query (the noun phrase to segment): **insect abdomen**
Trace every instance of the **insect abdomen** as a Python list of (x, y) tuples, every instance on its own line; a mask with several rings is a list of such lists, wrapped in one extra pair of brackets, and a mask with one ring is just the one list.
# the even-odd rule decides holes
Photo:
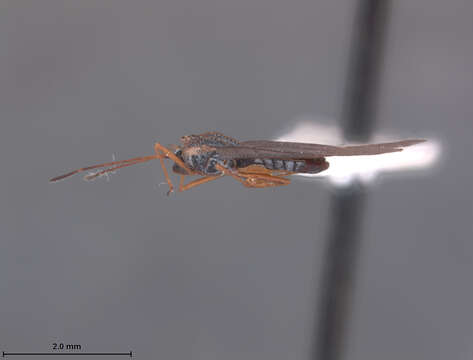
[(317, 173), (322, 171), (328, 168), (329, 164), (322, 158), (300, 160), (266, 159), (261, 159), (258, 158), (254, 159), (237, 159), (237, 167), (240, 168), (246, 167), (252, 165), (260, 165), (269, 170), (282, 171), (287, 171), (297, 173)]
[[(305, 166), (305, 161), (303, 160), (292, 160), (270, 159), (261, 159), (262, 165), (267, 169), (271, 170), (275, 170), (295, 172), (300, 172)], [(260, 160), (260, 159), (256, 159), (256, 160)]]
[(237, 167), (244, 167), (252, 165), (260, 165), (265, 167), (266, 169), (271, 170), (283, 171), (298, 172), (302, 171), (305, 166), (305, 160), (293, 160), (271, 159), (261, 159), (255, 158), (257, 159), (241, 159), (237, 160)]

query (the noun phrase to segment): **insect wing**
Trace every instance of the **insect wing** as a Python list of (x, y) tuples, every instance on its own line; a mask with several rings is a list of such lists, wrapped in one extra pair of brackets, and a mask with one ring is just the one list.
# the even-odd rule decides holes
[(309, 159), (330, 156), (344, 156), (367, 155), (372, 155), (402, 151), (403, 148), (409, 146), (425, 141), (426, 140), (406, 140), (394, 142), (349, 146), (343, 147), (319, 144), (273, 141), (260, 140), (256, 141), (249, 141), (241, 142), (239, 146), (230, 146), (218, 149), (217, 151), (222, 158), (230, 159), (239, 158), (266, 158), (289, 159)]

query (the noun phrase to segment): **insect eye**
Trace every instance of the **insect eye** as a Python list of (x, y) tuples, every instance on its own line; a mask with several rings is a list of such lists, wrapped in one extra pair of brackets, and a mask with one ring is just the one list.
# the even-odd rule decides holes
[(181, 149), (177, 149), (175, 152), (175, 154), (177, 157), (181, 157), (182, 155), (182, 150)]

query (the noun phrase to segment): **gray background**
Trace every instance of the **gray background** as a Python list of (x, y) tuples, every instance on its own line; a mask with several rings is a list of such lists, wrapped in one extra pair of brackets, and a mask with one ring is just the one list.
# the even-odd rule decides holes
[[(48, 351), (53, 342), (81, 344), (86, 351), (134, 351), (139, 359), (308, 359), (312, 343), (333, 188), (324, 183), (296, 180), (288, 187), (251, 191), (226, 178), (168, 198), (158, 161), (123, 170), (109, 181), (84, 182), (78, 177), (52, 185), (46, 180), (67, 170), (92, 163), (151, 154), (153, 142), (176, 143), (181, 135), (216, 129), (240, 139), (271, 138), (290, 127), (293, 119), (306, 114), (334, 119), (340, 118), (354, 11), (354, 1), (185, 0), (135, 1), (1, 1), (0, 5), (0, 155), (1, 159), (0, 214), (0, 351)], [(473, 244), (472, 165), (473, 105), (472, 1), (400, 0), (392, 5), (379, 99), (377, 129), (417, 136), (436, 136), (443, 141), (444, 153), (434, 172), (386, 176), (368, 191), (346, 352), (346, 359), (473, 359)]]

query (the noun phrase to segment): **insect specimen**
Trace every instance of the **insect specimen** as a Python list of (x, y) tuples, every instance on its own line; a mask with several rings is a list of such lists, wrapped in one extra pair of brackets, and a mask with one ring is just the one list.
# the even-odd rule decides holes
[[(208, 132), (203, 134), (183, 136), (180, 140), (181, 145), (173, 145), (166, 147), (158, 143), (154, 144), (155, 154), (123, 160), (103, 163), (78, 169), (50, 179), (51, 183), (60, 180), (81, 172), (95, 170), (87, 174), (84, 178), (90, 180), (107, 174), (122, 168), (156, 159), (160, 161), (169, 188), (168, 196), (174, 189), (163, 159), (169, 159), (174, 162), (172, 171), (180, 175), (180, 180), (178, 190), (183, 191), (224, 176), (230, 176), (249, 188), (260, 188), (287, 185), (291, 182), (288, 176), (299, 173), (314, 174), (325, 170), (330, 166), (325, 157), (339, 156), (374, 155), (401, 151), (405, 147), (425, 141), (416, 139), (384, 143), (348, 146), (336, 146), (305, 143), (259, 140), (251, 141), (239, 141), (218, 132)], [(201, 177), (184, 185), (185, 176), (199, 175)]]

